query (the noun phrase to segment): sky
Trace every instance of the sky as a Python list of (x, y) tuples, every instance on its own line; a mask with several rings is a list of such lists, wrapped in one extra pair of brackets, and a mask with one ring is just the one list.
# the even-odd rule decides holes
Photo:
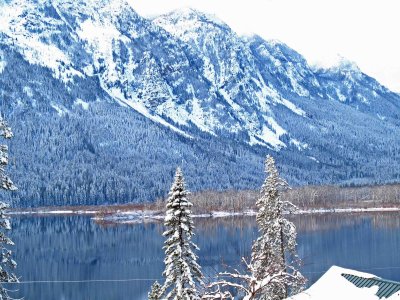
[(240, 35), (257, 34), (266, 39), (275, 39), (283, 42), (303, 55), (310, 64), (328, 67), (338, 61), (340, 56), (356, 63), (363, 72), (375, 78), (393, 91), (400, 92), (400, 0), (244, 0), (129, 0), (134, 9), (143, 16), (150, 17), (166, 13), (181, 8), (190, 7), (214, 15), (226, 23), (236, 32)]

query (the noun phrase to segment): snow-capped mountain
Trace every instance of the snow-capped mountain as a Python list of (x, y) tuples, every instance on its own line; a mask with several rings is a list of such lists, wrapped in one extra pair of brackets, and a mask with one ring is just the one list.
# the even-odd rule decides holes
[(163, 195), (176, 165), (181, 163), (195, 189), (212, 188), (254, 188), (262, 181), (262, 158), (267, 153), (275, 153), (284, 173), (293, 183), (346, 182), (353, 181), (374, 182), (399, 180), (398, 172), (400, 141), (395, 137), (399, 135), (400, 96), (388, 90), (353, 64), (345, 61), (329, 69), (318, 69), (309, 65), (301, 55), (281, 42), (263, 40), (260, 36), (240, 37), (216, 17), (190, 9), (179, 10), (150, 20), (142, 17), (124, 0), (12, 0), (0, 6), (0, 95), (2, 111), (16, 132), (11, 148), (17, 163), (12, 166), (12, 173), (20, 178), (20, 191), (12, 197), (27, 202), (35, 197), (41, 204), (58, 203), (83, 203), (145, 200)]
[(304, 58), (298, 53), (284, 44), (278, 41), (267, 41), (258, 36), (247, 38), (247, 43), (255, 59), (265, 82), (267, 82), (281, 94), (283, 94), (288, 98), (299, 97), (307, 97), (320, 98), (324, 96), (321, 90), (321, 86), (316, 76)]
[(400, 103), (398, 94), (392, 92), (378, 82), (373, 78), (363, 73), (356, 64), (345, 59), (341, 59), (338, 64), (328, 69), (316, 69), (315, 73), (318, 77), (319, 81), (324, 88), (326, 98), (333, 100), (338, 100), (354, 107), (358, 110), (374, 114), (379, 118), (385, 120), (390, 117), (391, 121), (399, 125), (400, 109)]
[[(206, 78), (210, 85), (210, 91), (216, 93), (218, 101), (223, 106), (217, 107), (218, 112), (222, 109), (237, 120), (231, 128), (230, 131), (244, 131), (249, 137), (249, 144), (269, 145), (277, 149), (287, 146), (279, 138), (288, 132), (281, 127), (270, 105), (282, 105), (287, 107), (295, 114), (303, 115), (304, 111), (288, 100), (282, 97), (278, 90), (271, 85), (266, 83), (260, 71), (259, 66), (246, 42), (230, 29), (227, 25), (215, 18), (191, 9), (185, 9), (157, 18), (152, 21), (167, 31), (177, 39), (187, 45), (187, 54), (190, 60), (200, 60), (198, 67), (202, 77)], [(219, 119), (215, 123), (221, 123)], [(221, 127), (227, 129), (227, 125)]]

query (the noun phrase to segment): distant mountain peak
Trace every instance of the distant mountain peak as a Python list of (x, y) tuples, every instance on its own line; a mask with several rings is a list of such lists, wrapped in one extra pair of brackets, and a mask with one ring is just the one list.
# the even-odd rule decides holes
[(253, 33), (251, 34), (249, 34), (242, 36), (242, 39), (246, 42), (252, 42), (267, 43), (271, 45), (280, 45), (282, 44), (286, 46), (284, 43), (277, 39), (269, 39), (267, 40), (260, 36), (260, 35)]
[(329, 62), (320, 62), (313, 65), (312, 66), (313, 69), (317, 71), (324, 71), (322, 70), (337, 72), (339, 71), (344, 72), (358, 73), (362, 73), (362, 72), (356, 62), (352, 61), (345, 57), (341, 55), (337, 55), (336, 57)]
[(194, 38), (193, 34), (195, 34), (199, 31), (209, 30), (213, 28), (220, 28), (224, 30), (231, 31), (230, 27), (225, 23), (213, 15), (204, 13), (199, 11), (192, 8), (182, 8), (163, 15), (157, 17), (153, 19), (154, 24), (163, 28), (175, 36), (186, 41), (191, 38)]
[(184, 8), (177, 9), (169, 13), (159, 16), (162, 17), (166, 17), (171, 18), (177, 20), (191, 20), (195, 19), (202, 22), (211, 22), (217, 25), (221, 26), (228, 27), (227, 24), (217, 17), (216, 15), (203, 12), (200, 11), (196, 9), (188, 7), (184, 7)]

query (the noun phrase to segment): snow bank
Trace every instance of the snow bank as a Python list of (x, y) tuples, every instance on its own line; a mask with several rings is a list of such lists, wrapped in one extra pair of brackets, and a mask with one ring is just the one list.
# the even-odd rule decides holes
[(35, 211), (7, 211), (6, 215), (68, 215), (72, 214), (77, 215), (93, 215), (99, 212), (95, 210), (37, 210)]
[[(146, 210), (134, 210), (116, 211), (110, 215), (94, 217), (94, 219), (99, 220), (115, 221), (116, 222), (131, 221), (136, 222), (143, 219), (154, 220), (158, 220), (162, 219), (166, 216), (158, 211)], [(390, 208), (352, 208), (330, 209), (322, 209), (300, 210), (291, 214), (314, 214), (337, 213), (352, 213), (375, 212), (395, 212), (400, 211), (400, 208), (392, 207)], [(12, 210), (7, 211), (7, 214), (12, 215), (21, 215), (52, 214), (56, 215), (71, 214), (84, 214), (93, 215), (103, 212), (99, 209), (87, 210), (53, 209), (55, 210), (47, 209), (41, 210), (14, 211)], [(240, 212), (218, 211), (214, 211), (207, 213), (195, 214), (191, 217), (195, 218), (218, 218), (240, 216), (254, 216), (258, 213), (253, 210), (247, 210)], [(284, 214), (288, 214), (286, 211)]]

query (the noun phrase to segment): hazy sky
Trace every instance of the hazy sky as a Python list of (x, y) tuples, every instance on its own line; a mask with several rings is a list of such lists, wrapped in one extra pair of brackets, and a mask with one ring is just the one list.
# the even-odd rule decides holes
[(267, 39), (278, 39), (299, 52), (312, 64), (332, 65), (339, 55), (357, 63), (362, 70), (393, 90), (400, 92), (400, 0), (244, 0), (141, 0), (129, 0), (136, 11), (143, 16), (152, 16), (168, 12), (183, 7), (191, 7), (215, 15), (226, 23), (241, 35), (255, 33)]

